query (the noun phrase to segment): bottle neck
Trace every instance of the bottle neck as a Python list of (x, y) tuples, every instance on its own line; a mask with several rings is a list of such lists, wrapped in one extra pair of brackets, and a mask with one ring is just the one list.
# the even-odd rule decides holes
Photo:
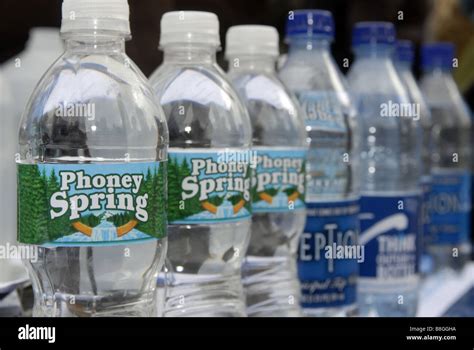
[(235, 56), (229, 58), (229, 72), (249, 71), (264, 72), (271, 74), (274, 74), (276, 71), (276, 58), (271, 56), (265, 55), (241, 55)]
[(296, 37), (294, 38), (290, 38), (289, 45), (289, 57), (297, 55), (310, 56), (314, 55), (318, 55), (330, 52), (331, 41), (325, 37)]
[(63, 36), (66, 44), (66, 51), (73, 52), (92, 52), (98, 54), (110, 54), (125, 53), (125, 37), (121, 35), (101, 34), (95, 34), (71, 33)]
[(357, 59), (369, 59), (373, 58), (388, 59), (392, 59), (393, 49), (393, 45), (383, 44), (365, 44), (359, 45), (354, 47), (354, 51)]
[(214, 45), (198, 44), (186, 43), (188, 44), (178, 43), (174, 43), (172, 44), (168, 44), (163, 48), (164, 54), (164, 63), (181, 64), (188, 64), (192, 63), (205, 64), (212, 64), (216, 63), (216, 48)]
[(451, 76), (452, 72), (452, 68), (451, 67), (437, 66), (432, 66), (434, 67), (429, 67), (423, 68), (423, 74), (426, 75), (449, 76)]
[(400, 71), (407, 72), (405, 71), (411, 72), (412, 67), (412, 63), (411, 62), (395, 60), (394, 59), (394, 63), (397, 69)]

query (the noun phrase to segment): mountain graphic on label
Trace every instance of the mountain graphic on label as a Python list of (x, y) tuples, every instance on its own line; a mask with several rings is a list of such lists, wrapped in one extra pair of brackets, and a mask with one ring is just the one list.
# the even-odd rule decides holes
[(366, 244), (376, 237), (390, 230), (395, 229), (401, 231), (407, 229), (409, 222), (408, 217), (402, 213), (398, 213), (387, 217), (379, 221), (369, 228), (363, 232), (361, 234), (359, 238), (359, 244), (363, 245)]

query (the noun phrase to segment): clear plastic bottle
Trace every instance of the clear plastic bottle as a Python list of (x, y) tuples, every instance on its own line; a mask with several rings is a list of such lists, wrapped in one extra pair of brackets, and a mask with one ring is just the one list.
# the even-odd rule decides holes
[(414, 103), (419, 112), (419, 116), (414, 118), (420, 124), (422, 132), (421, 169), (421, 186), (422, 190), (421, 219), (422, 230), (420, 242), (420, 272), (425, 275), (429, 274), (433, 267), (432, 260), (426, 250), (431, 236), (429, 232), (430, 226), (430, 201), (432, 177), (431, 174), (432, 157), (434, 152), (434, 146), (432, 140), (432, 133), (433, 127), (431, 114), (423, 95), (413, 74), (412, 69), (414, 58), (414, 50), (413, 43), (408, 40), (398, 40), (395, 55), (394, 63), (400, 78), (408, 94), (410, 101)]
[(2, 119), (2, 126), (0, 129), (0, 144), (1, 148), (0, 157), (0, 175), (2, 195), (0, 201), (0, 217), (4, 223), (0, 237), (1, 245), (7, 242), (14, 243), (16, 236), (16, 229), (15, 220), (8, 219), (15, 216), (15, 206), (11, 204), (16, 202), (15, 198), (16, 194), (15, 187), (16, 180), (15, 173), (15, 160), (16, 140), (15, 133), (17, 132), (18, 122), (13, 111), (13, 95), (10, 86), (4, 76), (0, 69), (0, 111), (4, 117)]
[(250, 235), (251, 208), (250, 195), (250, 164), (249, 160), (252, 137), (251, 123), (247, 111), (216, 61), (216, 50), (220, 47), (218, 18), (215, 14), (205, 12), (181, 11), (167, 13), (162, 17), (160, 45), (164, 52), (164, 62), (153, 74), (150, 80), (167, 117), (170, 135), (168, 199), (169, 243), (167, 271), (167, 291), (164, 316), (245, 316), (245, 306), (241, 281), (241, 265), (247, 249)]
[(470, 234), (470, 218), (471, 194), (470, 165), (471, 159), (470, 138), (471, 122), (469, 110), (464, 102), (451, 74), (454, 62), (454, 46), (450, 43), (425, 44), (422, 51), (422, 61), (424, 73), (421, 83), (421, 87), (432, 115), (433, 125), (433, 142), (435, 146), (433, 157), (431, 208), (430, 243), (428, 250), (433, 259), (435, 272), (443, 269), (454, 270), (461, 270), (469, 258), (470, 250), (469, 238)]
[(130, 37), (128, 4), (126, 0), (63, 0), (61, 33), (66, 43), (66, 51), (45, 74), (30, 98), (21, 122), (19, 140), (18, 180), (19, 208), (18, 241), (37, 247), (38, 258), (26, 262), (33, 283), (35, 300), (34, 315), (54, 317), (69, 316), (151, 316), (155, 314), (155, 291), (158, 272), (163, 266), (166, 253), (166, 168), (168, 133), (165, 118), (145, 77), (125, 53), (125, 39)]
[(361, 140), (361, 207), (360, 222), (361, 226), (360, 243), (365, 245), (365, 259), (360, 268), (359, 291), (359, 302), (361, 315), (385, 316), (415, 316), (417, 307), (418, 265), (421, 193), (420, 188), (421, 138), (415, 105), (411, 104), (406, 91), (392, 61), (392, 57), (395, 41), (395, 30), (393, 24), (385, 22), (359, 22), (353, 29), (353, 46), (356, 56), (355, 62), (351, 66), (348, 76), (349, 83), (358, 111)]
[[(0, 244), (6, 252), (10, 251), (9, 246), (16, 245), (16, 177), (15, 156), (17, 141), (16, 135), (18, 130), (19, 118), (14, 112), (14, 104), (13, 95), (7, 80), (0, 69), (0, 113), (2, 120), (0, 132), (0, 220), (3, 224), (0, 236)], [(1, 258), (0, 261), (0, 293), (5, 294), (15, 288), (18, 283), (25, 282), (28, 278), (26, 270), (21, 260)]]
[(356, 169), (358, 161), (355, 113), (346, 88), (346, 83), (331, 55), (330, 46), (334, 36), (333, 18), (330, 12), (318, 10), (290, 11), (287, 23), (287, 39), (289, 43), (289, 52), (287, 60), (280, 72), (281, 79), (297, 96), (306, 114), (305, 124), (308, 136), (309, 148), (307, 163), (307, 217), (306, 226), (300, 242), (298, 261), (299, 276), (302, 287), (302, 303), (304, 314), (311, 316), (341, 316), (354, 315), (356, 311), (356, 293), (358, 270), (357, 258), (326, 258), (325, 253), (334, 247), (356, 247), (359, 228), (358, 182)]
[(256, 160), (252, 193), (252, 207), (253, 211), (250, 243), (242, 269), (242, 278), (246, 296), (247, 312), (249, 316), (270, 316), (291, 317), (300, 316), (300, 288), (296, 267), (296, 255), (299, 239), (304, 227), (306, 215), (304, 201), (305, 178), (306, 134), (303, 117), (298, 104), (277, 77), (275, 68), (279, 52), (279, 42), (278, 33), (274, 27), (255, 25), (243, 25), (230, 28), (227, 33), (226, 44), (226, 57), (229, 61), (229, 77), (246, 105), (253, 127), (253, 149)]
[[(2, 175), (0, 175), (2, 192), (0, 218), (3, 223), (5, 242), (16, 243), (16, 208), (16, 178), (15, 155), (17, 143), (17, 135), (22, 113), (34, 88), (44, 73), (51, 65), (64, 51), (58, 28), (37, 27), (30, 30), (30, 36), (24, 52), (8, 61), (2, 67), (5, 83), (9, 86), (0, 88), (4, 100), (16, 98), (8, 102), (8, 111), (2, 111), (2, 115), (7, 116), (3, 119), (2, 128), (2, 144), (1, 148), (3, 158), (0, 164)], [(20, 282), (28, 279), (28, 275), (24, 265), (21, 260), (11, 259), (5, 262), (2, 270), (5, 275), (4, 281)]]
[(60, 37), (59, 28), (35, 27), (30, 30), (29, 37), (24, 51), (19, 55), (6, 62), (3, 67), (5, 70), (5, 76), (9, 82), (15, 97), (15, 111), (18, 115), (18, 122), (31, 95), (36, 85), (44, 73), (58, 58), (64, 51), (64, 45)]

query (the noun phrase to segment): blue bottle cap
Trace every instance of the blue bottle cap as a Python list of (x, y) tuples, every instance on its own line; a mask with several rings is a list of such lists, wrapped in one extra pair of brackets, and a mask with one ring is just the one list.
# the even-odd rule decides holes
[(409, 40), (398, 40), (396, 43), (396, 57), (394, 58), (400, 62), (405, 62), (411, 64), (413, 63), (414, 59), (414, 47), (413, 43)]
[(323, 10), (296, 10), (289, 13), (286, 24), (286, 31), (287, 37), (298, 36), (305, 36), (309, 37), (318, 36), (324, 36), (330, 39), (334, 39), (334, 21), (331, 12)]
[(422, 65), (423, 69), (428, 69), (437, 67), (441, 68), (452, 69), (453, 65), (453, 61), (455, 52), (455, 48), (454, 44), (447, 42), (442, 42), (438, 43), (432, 43), (423, 45), (422, 50)]
[(353, 46), (368, 44), (372, 45), (377, 44), (387, 44), (391, 45), (395, 43), (396, 37), (395, 27), (392, 23), (388, 22), (359, 22), (354, 25), (353, 31), (352, 42)]

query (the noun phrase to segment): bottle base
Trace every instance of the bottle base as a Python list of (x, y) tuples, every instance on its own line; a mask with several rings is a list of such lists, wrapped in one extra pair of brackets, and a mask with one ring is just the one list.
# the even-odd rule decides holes
[(415, 317), (417, 312), (418, 295), (418, 291), (409, 291), (411, 292), (397, 293), (359, 293), (358, 297), (359, 299), (359, 317)]
[(239, 276), (234, 276), (196, 275), (177, 273), (173, 273), (168, 282), (164, 309), (162, 315), (164, 317), (245, 317), (246, 315), (242, 287)]
[(250, 256), (245, 259), (242, 269), (242, 282), (244, 287), (247, 309), (247, 313), (249, 317), (302, 317), (300, 305), (300, 287), (296, 272), (296, 267), (291, 258), (285, 257), (256, 257)]
[(131, 291), (111, 291), (100, 296), (63, 294), (55, 293), (53, 297), (35, 298), (35, 304), (33, 310), (33, 317), (150, 317), (155, 315), (155, 304), (154, 291), (149, 294), (138, 294)]
[(358, 306), (355, 304), (340, 307), (318, 308), (303, 308), (303, 313), (305, 317), (355, 317), (359, 314), (358, 310)]
[(469, 260), (471, 251), (469, 244), (461, 244), (457, 245), (432, 245), (428, 247), (428, 253), (431, 259), (432, 268), (430, 272), (433, 274), (437, 273), (446, 269), (449, 269), (457, 272), (461, 272)]

